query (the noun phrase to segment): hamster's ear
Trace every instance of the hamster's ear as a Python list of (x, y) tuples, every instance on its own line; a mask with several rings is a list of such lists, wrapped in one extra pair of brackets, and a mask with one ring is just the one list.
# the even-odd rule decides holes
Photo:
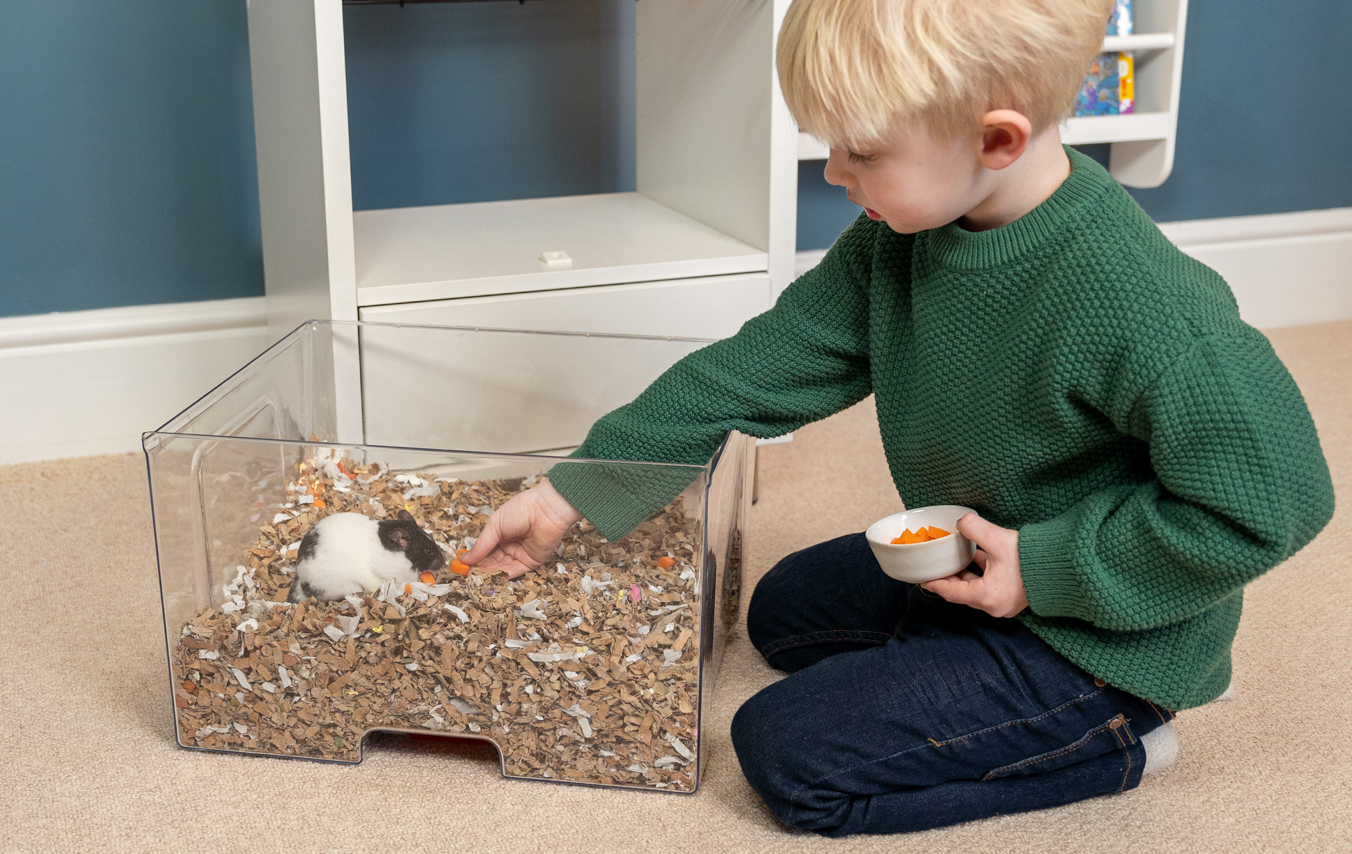
[(414, 519), (407, 509), (401, 509), (398, 514), (398, 518), (405, 521), (414, 522)]
[(406, 549), (409, 545), (411, 540), (408, 531), (401, 528), (391, 528), (389, 532), (389, 537), (393, 542), (397, 544), (400, 549)]

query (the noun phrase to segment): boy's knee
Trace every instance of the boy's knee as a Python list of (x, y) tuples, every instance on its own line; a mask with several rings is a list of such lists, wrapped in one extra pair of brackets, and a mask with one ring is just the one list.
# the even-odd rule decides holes
[(843, 793), (832, 793), (808, 784), (804, 743), (793, 735), (795, 721), (784, 721), (772, 697), (762, 691), (745, 702), (734, 716), (731, 727), (731, 737), (736, 755), (746, 780), (778, 820), (785, 825), (832, 836), (845, 823), (851, 800)]
[(778, 617), (782, 613), (783, 601), (783, 589), (786, 578), (786, 564), (792, 560), (795, 555), (790, 555), (780, 561), (759, 580), (752, 592), (748, 606), (746, 622), (748, 638), (756, 649), (762, 652), (765, 645), (781, 636), (781, 622)]

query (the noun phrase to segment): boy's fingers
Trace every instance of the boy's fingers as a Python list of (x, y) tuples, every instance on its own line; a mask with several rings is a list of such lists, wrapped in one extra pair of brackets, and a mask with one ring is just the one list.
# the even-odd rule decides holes
[(461, 559), (463, 563), (472, 566), (477, 565), (493, 552), (500, 541), (499, 527), (496, 512), (489, 520), (485, 527), (476, 540), (475, 544)]
[(973, 561), (983, 572), (986, 570), (989, 559), (988, 553), (983, 550), (977, 549), (973, 555)]
[(960, 533), (978, 545), (983, 547), (990, 541), (993, 534), (1003, 530), (992, 523), (985, 520), (975, 513), (968, 513), (959, 519), (957, 526)]
[(962, 579), (960, 574), (927, 582), (921, 586), (925, 588), (947, 600), (956, 604), (967, 604), (971, 599), (973, 594), (972, 587), (979, 579), (973, 575), (968, 579)]

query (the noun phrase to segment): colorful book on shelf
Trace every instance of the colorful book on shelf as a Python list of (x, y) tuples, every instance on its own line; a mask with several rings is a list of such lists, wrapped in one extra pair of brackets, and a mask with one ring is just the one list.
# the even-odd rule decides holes
[(1095, 57), (1076, 97), (1074, 115), (1078, 117), (1088, 116), (1119, 115), (1119, 64), (1115, 53), (1103, 53)]
[(1119, 114), (1129, 114), (1134, 113), (1134, 56), (1132, 52), (1120, 52), (1118, 56), (1119, 104)]
[(1108, 22), (1105, 34), (1110, 36), (1115, 35), (1120, 36), (1131, 35), (1133, 31), (1132, 10), (1132, 0), (1116, 0)]
[[(1130, 52), (1107, 52), (1095, 57), (1076, 97), (1073, 114), (1077, 117), (1126, 114), (1134, 112), (1134, 55)], [(1122, 36), (1132, 34), (1132, 0), (1116, 0), (1104, 34)]]

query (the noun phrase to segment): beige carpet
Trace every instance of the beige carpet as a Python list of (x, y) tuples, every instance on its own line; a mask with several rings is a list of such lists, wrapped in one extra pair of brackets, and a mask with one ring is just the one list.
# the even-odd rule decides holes
[[(709, 732), (713, 751), (702, 787), (693, 797), (502, 780), (493, 749), (482, 745), (434, 746), (384, 737), (362, 765), (350, 767), (184, 751), (173, 744), (144, 462), (139, 455), (70, 460), (0, 469), (0, 851), (350, 851), (377, 854), (405, 851), (637, 851), (670, 854), (686, 851), (1177, 852), (1352, 851), (1352, 664), (1352, 509), (1344, 502), (1329, 529), (1299, 556), (1251, 586), (1235, 650), (1237, 700), (1182, 713), (1177, 722), (1183, 748), (1177, 765), (1132, 792), (1061, 808), (902, 837), (828, 840), (779, 828), (741, 777), (727, 735), (731, 713), (751, 694), (776, 678), (740, 635), (729, 645)], [(802, 431), (793, 443), (762, 448), (761, 494), (748, 537), (752, 580), (785, 553), (863, 526), (899, 507), (885, 468), (871, 405), (866, 404)], [(1352, 485), (1352, 322), (1279, 330), (1271, 335), (1311, 404), (1341, 497)]]

